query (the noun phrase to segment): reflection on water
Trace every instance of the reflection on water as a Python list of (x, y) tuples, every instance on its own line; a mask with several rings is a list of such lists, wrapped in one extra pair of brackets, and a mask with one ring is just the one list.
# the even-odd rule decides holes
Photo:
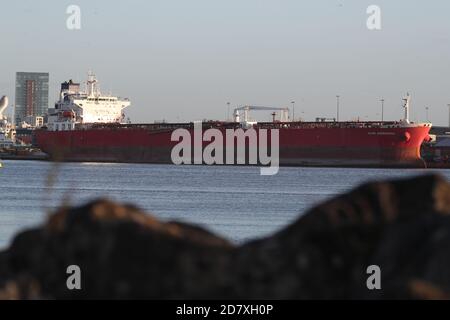
[[(4, 168), (0, 169), (0, 246), (6, 246), (17, 231), (43, 222), (47, 211), (56, 208), (65, 198), (69, 199), (71, 204), (80, 204), (99, 197), (107, 197), (118, 201), (132, 203), (164, 220), (181, 220), (203, 226), (234, 241), (239, 242), (268, 235), (278, 230), (294, 220), (309, 207), (329, 197), (347, 190), (367, 180), (382, 179), (422, 174), (431, 171), (418, 170), (356, 169), (324, 168), (281, 168), (277, 176), (261, 176), (258, 167), (186, 166), (119, 164), (62, 164), (56, 167), (47, 162), (4, 161)], [(449, 179), (450, 171), (439, 171)], [(53, 177), (56, 182), (48, 184), (49, 177)]]

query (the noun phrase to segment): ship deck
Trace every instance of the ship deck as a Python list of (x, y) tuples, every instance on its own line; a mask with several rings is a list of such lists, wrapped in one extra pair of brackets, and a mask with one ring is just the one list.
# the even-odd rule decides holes
[[(362, 122), (354, 121), (352, 122), (259, 122), (253, 127), (260, 129), (312, 129), (349, 128), (384, 129), (404, 127), (404, 123), (398, 121), (380, 122), (382, 121)], [(182, 123), (177, 123), (127, 124), (80, 124), (76, 126), (76, 130), (90, 129), (134, 129), (157, 130), (171, 130), (183, 128), (186, 129), (194, 129), (194, 122), (186, 122)], [(202, 122), (203, 128), (234, 129), (241, 128), (241, 123), (216, 121), (205, 121), (207, 122)], [(412, 126), (420, 124), (411, 123)]]

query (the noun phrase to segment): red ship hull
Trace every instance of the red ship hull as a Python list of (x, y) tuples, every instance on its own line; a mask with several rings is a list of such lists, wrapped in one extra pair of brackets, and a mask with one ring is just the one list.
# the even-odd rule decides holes
[[(420, 126), (402, 127), (395, 123), (391, 126), (371, 123), (300, 123), (287, 125), (277, 124), (259, 124), (258, 128), (279, 129), (280, 165), (289, 166), (328, 166), (351, 167), (424, 167), (425, 164), (420, 155), (420, 147), (424, 140), (428, 137), (430, 126)], [(80, 129), (72, 131), (58, 131), (36, 130), (34, 134), (34, 140), (36, 145), (55, 160), (79, 162), (112, 162), (135, 163), (172, 163), (171, 156), (172, 149), (178, 142), (171, 141), (172, 132), (179, 127), (185, 127), (193, 134), (192, 125), (187, 124), (173, 125), (126, 125), (102, 126)], [(214, 123), (204, 125), (204, 128), (216, 128), (222, 131), (234, 124)]]

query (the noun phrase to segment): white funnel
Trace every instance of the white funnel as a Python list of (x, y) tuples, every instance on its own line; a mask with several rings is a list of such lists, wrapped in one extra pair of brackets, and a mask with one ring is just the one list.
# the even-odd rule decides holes
[(9, 101), (7, 96), (3, 96), (0, 100), (0, 118), (3, 114), (3, 113), (8, 106)]

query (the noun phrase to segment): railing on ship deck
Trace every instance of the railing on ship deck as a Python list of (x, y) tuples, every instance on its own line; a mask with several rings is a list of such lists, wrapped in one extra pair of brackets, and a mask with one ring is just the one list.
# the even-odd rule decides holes
[[(381, 128), (398, 127), (401, 123), (396, 121), (384, 122), (375, 121), (371, 122), (257, 122), (257, 128), (270, 129), (276, 129), (295, 128), (304, 129), (327, 128)], [(171, 130), (181, 128), (188, 129), (194, 129), (194, 122), (188, 123), (164, 123), (142, 124), (87, 124), (77, 125), (76, 129), (124, 129), (135, 129), (158, 130)], [(241, 124), (233, 122), (210, 121), (206, 121), (202, 123), (204, 129), (209, 128), (213, 128), (236, 129), (241, 128)]]

